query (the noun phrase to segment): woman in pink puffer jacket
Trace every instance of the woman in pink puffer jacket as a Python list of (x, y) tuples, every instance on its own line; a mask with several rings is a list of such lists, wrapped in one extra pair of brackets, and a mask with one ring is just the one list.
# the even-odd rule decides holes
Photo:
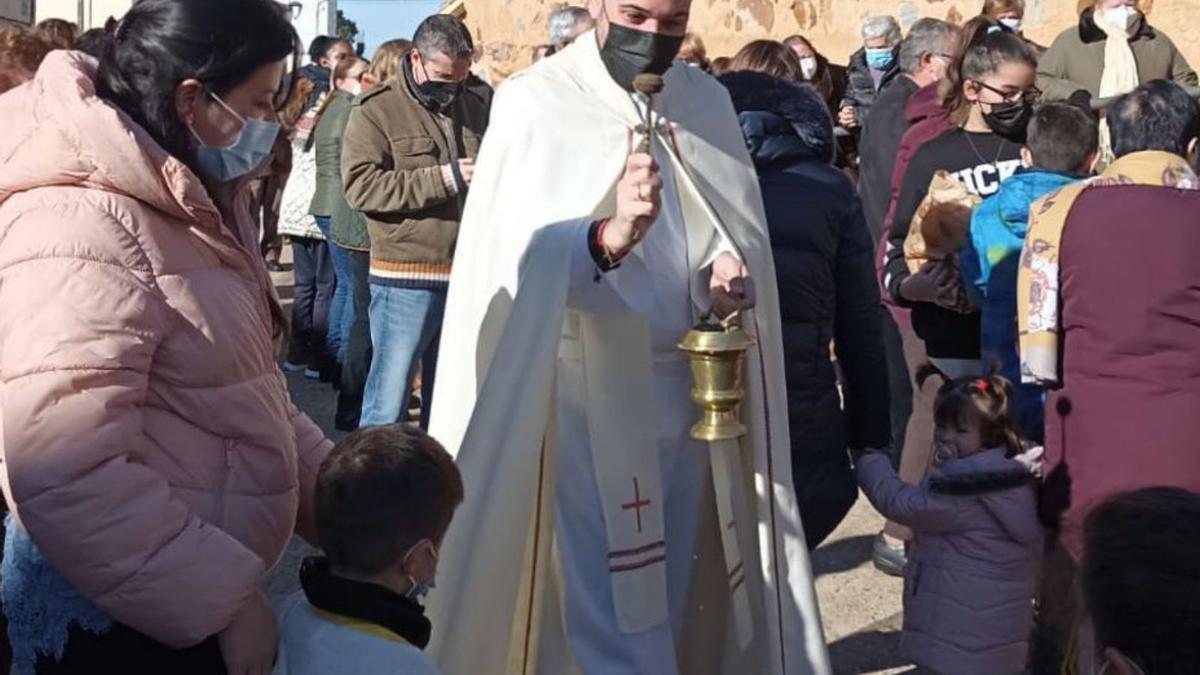
[(276, 642), (273, 618), (260, 588), (266, 572), (279, 560), (293, 532), (312, 532), (310, 508), (315, 472), (330, 446), (318, 428), (292, 405), (276, 360), (284, 327), (272, 283), (258, 254), (257, 231), (246, 206), (250, 181), (270, 148), (286, 60), (294, 53), (295, 33), (270, 0), (140, 0), (124, 18), (100, 64), (78, 52), (53, 52), (33, 81), (0, 97), (0, 392), (4, 493), (16, 516), (4, 572), (4, 598), (18, 666), (43, 672), (268, 673)]

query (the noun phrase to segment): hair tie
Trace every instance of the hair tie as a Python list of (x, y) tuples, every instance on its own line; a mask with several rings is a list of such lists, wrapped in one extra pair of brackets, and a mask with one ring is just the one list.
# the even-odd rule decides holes
[(978, 379), (973, 383), (973, 387), (978, 390), (985, 393), (989, 391), (990, 383), (985, 379)]

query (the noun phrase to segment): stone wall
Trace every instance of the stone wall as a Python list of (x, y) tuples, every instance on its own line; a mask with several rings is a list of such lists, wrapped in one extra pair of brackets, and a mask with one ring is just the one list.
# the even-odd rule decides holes
[[(691, 29), (703, 37), (708, 47), (710, 57), (731, 56), (748, 41), (761, 38), (781, 39), (796, 32), (808, 36), (832, 61), (843, 63), (860, 44), (857, 27), (865, 16), (892, 12), (906, 28), (921, 17), (930, 16), (960, 23), (978, 12), (983, 0), (693, 0)], [(466, 20), (478, 42), (485, 46), (484, 64), (491, 78), (497, 81), (530, 63), (534, 46), (546, 41), (546, 15), (562, 0), (465, 0)], [(1200, 67), (1200, 0), (1142, 0), (1153, 24), (1169, 33), (1194, 66)], [(1057, 34), (1076, 22), (1080, 0), (1027, 0), (1027, 36), (1040, 43), (1049, 45)]]

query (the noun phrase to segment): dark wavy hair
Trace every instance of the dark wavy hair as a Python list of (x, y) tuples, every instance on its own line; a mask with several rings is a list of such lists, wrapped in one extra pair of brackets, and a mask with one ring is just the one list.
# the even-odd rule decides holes
[(964, 95), (963, 86), (966, 81), (976, 81), (996, 73), (1004, 63), (1021, 63), (1036, 69), (1038, 64), (1038, 56), (1025, 40), (997, 21), (985, 16), (977, 16), (964, 25), (962, 38), (964, 47), (961, 57), (947, 69), (947, 75), (941, 86), (942, 102), (952, 121), (960, 127), (966, 123), (971, 105)]
[[(1009, 458), (1015, 457), (1024, 451), (1020, 428), (1011, 414), (1011, 404), (1013, 397), (1013, 385), (1005, 378), (994, 373), (983, 377), (964, 377), (946, 381), (938, 390), (934, 406), (934, 421), (936, 426), (942, 428), (956, 428), (969, 424), (977, 424), (980, 430), (982, 446), (987, 449), (1004, 447)], [(926, 380), (936, 376), (944, 377), (933, 365), (927, 365), (919, 370), (916, 377), (918, 385), (923, 387)]]
[[(270, 0), (138, 0), (111, 33), (100, 54), (96, 93), (126, 113), (171, 155), (194, 168), (194, 144), (186, 126), (179, 118), (175, 105), (175, 91), (181, 82), (194, 78), (219, 97), (246, 80), (260, 67), (291, 56), (293, 74), (298, 56), (298, 37), (279, 6)], [(286, 77), (277, 96), (277, 105), (286, 100), (292, 77)]]
[(764, 73), (795, 82), (805, 81), (799, 59), (793, 50), (782, 43), (771, 40), (756, 40), (747, 44), (734, 56), (729, 71), (751, 71)]

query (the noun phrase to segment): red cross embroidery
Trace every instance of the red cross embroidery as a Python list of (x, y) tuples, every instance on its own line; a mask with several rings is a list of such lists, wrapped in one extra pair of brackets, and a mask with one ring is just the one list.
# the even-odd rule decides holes
[(637, 522), (637, 529), (640, 534), (642, 529), (641, 509), (653, 503), (647, 499), (643, 500), (640, 495), (640, 488), (637, 476), (633, 478), (635, 496), (633, 501), (622, 505), (622, 510), (635, 510)]

